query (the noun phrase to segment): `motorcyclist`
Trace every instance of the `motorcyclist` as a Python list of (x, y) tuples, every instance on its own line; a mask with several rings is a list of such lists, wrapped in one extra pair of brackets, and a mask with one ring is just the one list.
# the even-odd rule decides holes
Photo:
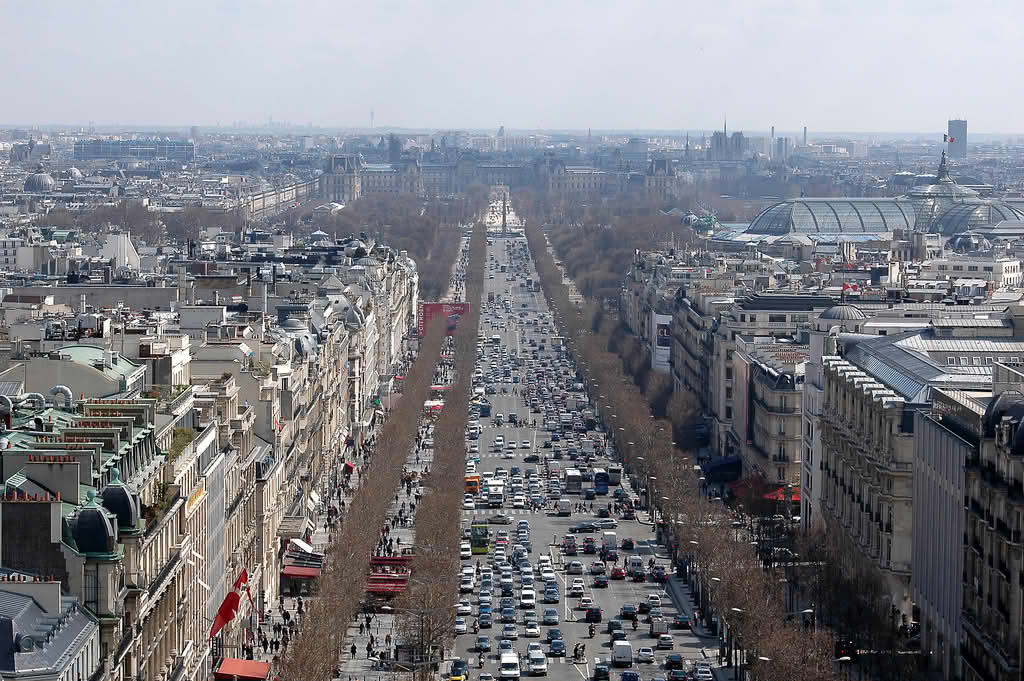
[(479, 621), (475, 619), (474, 618), (473, 629), (474, 634), (478, 633), (479, 631)]
[(594, 624), (592, 622), (589, 626), (589, 634), (590, 638), (594, 638), (596, 629)]
[(638, 628), (638, 621), (637, 619), (633, 619), (632, 622), (632, 627), (635, 632)]

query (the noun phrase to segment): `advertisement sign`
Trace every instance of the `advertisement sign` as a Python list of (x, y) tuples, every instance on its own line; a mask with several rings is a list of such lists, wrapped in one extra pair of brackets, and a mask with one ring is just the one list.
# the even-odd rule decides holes
[(447, 335), (451, 336), (454, 332), (459, 319), (469, 314), (471, 304), (467, 302), (454, 303), (422, 302), (419, 305), (417, 324), (417, 332), (421, 338), (424, 334), (426, 329), (435, 317), (444, 317), (447, 321)]

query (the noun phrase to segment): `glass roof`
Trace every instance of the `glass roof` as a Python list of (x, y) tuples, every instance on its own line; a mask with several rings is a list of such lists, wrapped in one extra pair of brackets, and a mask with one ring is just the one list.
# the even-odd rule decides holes
[(908, 202), (894, 199), (851, 198), (800, 198), (784, 201), (765, 210), (751, 223), (748, 233), (779, 235), (795, 232), (808, 233), (873, 233), (890, 232), (897, 229), (912, 229), (915, 215), (912, 205)]
[(930, 226), (929, 232), (950, 236), (967, 231), (976, 226), (994, 224), (1004, 220), (1019, 220), (1024, 219), (1024, 212), (1001, 202), (980, 201), (976, 200), (971, 202), (957, 204), (947, 210), (935, 219)]

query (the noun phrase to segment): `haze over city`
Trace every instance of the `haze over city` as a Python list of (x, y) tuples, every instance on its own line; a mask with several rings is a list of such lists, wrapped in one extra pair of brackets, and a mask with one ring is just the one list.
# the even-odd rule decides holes
[(806, 125), (816, 131), (942, 131), (946, 118), (970, 116), (973, 134), (1020, 130), (1021, 91), (1008, 83), (1006, 68), (1019, 64), (1017, 33), (1024, 10), (1014, 3), (888, 2), (727, 1), (699, 4), (672, 2), (438, 2), (344, 3), (313, 1), (293, 6), (270, 2), (76, 3), (60, 6), (18, 0), (0, 7), (0, 58), (8, 65), (1, 125), (77, 124), (159, 126), (266, 124), (269, 120), (326, 127), (368, 128), (372, 109), (377, 127), (495, 129), (718, 130), (727, 116), (730, 129), (796, 131)]

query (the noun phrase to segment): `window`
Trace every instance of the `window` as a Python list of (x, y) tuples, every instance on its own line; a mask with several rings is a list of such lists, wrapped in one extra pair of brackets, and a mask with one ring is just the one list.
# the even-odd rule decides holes
[(785, 323), (787, 320), (787, 316), (784, 314), (769, 314), (768, 319), (769, 323)]
[(989, 366), (993, 365), (993, 357), (988, 356), (990, 357), (985, 357), (985, 363), (988, 367)]
[(732, 367), (727, 367), (726, 369), (725, 376), (726, 380), (732, 380), (733, 378), (733, 371)]
[(993, 267), (991, 266), (986, 266), (982, 268), (984, 272), (993, 272)]
[(941, 271), (945, 271), (949, 268), (945, 265), (939, 265), (938, 268)]
[(978, 270), (978, 266), (972, 265), (973, 266), (968, 266), (968, 271), (971, 272), (977, 272)]
[(727, 400), (732, 399), (733, 399), (733, 389), (730, 387), (726, 387), (726, 391), (725, 396)]
[(777, 468), (777, 480), (781, 482), (785, 480), (785, 469), (780, 467), (781, 468)]
[(732, 407), (730, 406), (726, 406), (725, 409), (725, 417), (727, 420), (732, 419)]
[(948, 357), (947, 358), (947, 365), (951, 366), (955, 366), (957, 362), (956, 361), (956, 357), (950, 356)]
[(952, 267), (953, 271), (963, 271), (963, 266), (961, 265), (955, 265)]
[(740, 317), (740, 321), (742, 322), (746, 322), (746, 316), (745, 314), (741, 314)]
[(881, 336), (886, 336), (887, 334), (887, 330), (883, 329), (882, 329), (878, 331), (878, 335)]
[(961, 356), (959, 359), (959, 362), (961, 366), (966, 366), (969, 364), (968, 359), (969, 358), (965, 357)]
[(981, 364), (981, 357), (977, 356), (974, 356), (970, 359), (972, 359), (972, 365), (975, 366), (980, 366)]

